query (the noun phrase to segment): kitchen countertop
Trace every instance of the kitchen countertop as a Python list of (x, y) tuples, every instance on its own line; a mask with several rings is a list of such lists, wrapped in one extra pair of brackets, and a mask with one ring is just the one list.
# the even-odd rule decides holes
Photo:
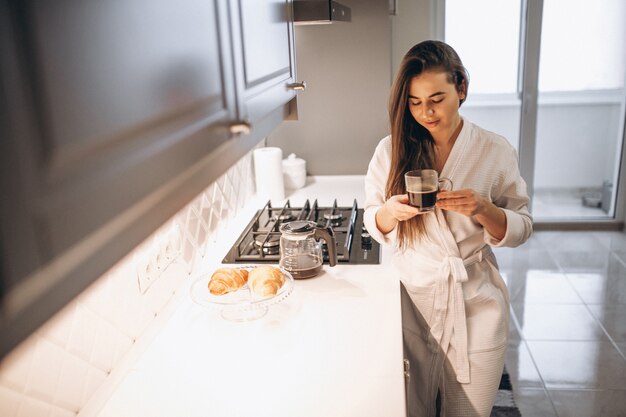
[[(235, 322), (224, 320), (217, 311), (197, 305), (189, 297), (187, 288), (179, 292), (173, 312), (153, 339), (120, 380), (99, 413), (100, 417), (247, 416), (334, 416), (405, 416), (405, 407), (399, 283), (386, 275), (391, 252), (383, 248), (382, 265), (341, 265), (331, 268), (325, 265), (322, 274), (308, 280), (297, 280), (291, 295), (281, 302), (272, 306), (264, 317), (250, 322)], [(355, 197), (362, 208), (363, 201), (363, 176), (324, 176), (308, 178), (305, 188), (286, 194), (294, 207), (307, 198), (317, 198), (320, 205), (332, 203), (331, 195), (338, 196), (338, 205), (349, 205)], [(245, 226), (254, 210), (250, 207), (242, 211), (230, 227), (237, 231)]]
[(316, 198), (319, 206), (331, 206), (336, 198), (338, 206), (351, 206), (356, 198), (360, 208), (363, 208), (365, 200), (364, 181), (364, 176), (360, 175), (344, 175), (340, 176), (320, 176), (308, 177), (304, 187), (298, 190), (286, 190), (285, 196), (290, 202), (292, 206), (301, 206), (307, 199), (311, 199), (311, 204)]

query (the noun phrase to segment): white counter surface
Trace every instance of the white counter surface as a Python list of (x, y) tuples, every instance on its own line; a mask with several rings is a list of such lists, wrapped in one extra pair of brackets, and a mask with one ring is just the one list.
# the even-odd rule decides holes
[[(399, 283), (388, 277), (384, 264), (389, 262), (390, 254), (385, 250), (382, 265), (366, 266), (350, 265), (325, 266), (323, 274), (311, 279), (296, 281), (293, 293), (281, 303), (271, 306), (265, 317), (249, 322), (225, 321), (217, 312), (191, 302), (187, 291), (178, 298), (176, 307), (157, 335), (120, 381), (99, 414), (103, 417), (218, 416), (223, 417), (304, 416), (405, 416)], [(316, 198), (326, 206), (330, 194), (339, 195), (338, 205), (350, 204), (355, 197), (362, 206), (363, 191), (362, 176), (329, 176), (310, 178), (305, 188), (287, 196), (294, 207), (307, 198)], [(249, 219), (239, 219), (241, 230)]]

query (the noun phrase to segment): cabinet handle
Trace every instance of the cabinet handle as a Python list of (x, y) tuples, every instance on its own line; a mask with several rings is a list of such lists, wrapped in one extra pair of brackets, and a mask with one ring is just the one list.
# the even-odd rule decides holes
[(411, 377), (410, 372), (410, 362), (408, 359), (404, 358), (404, 367), (405, 389), (405, 398), (407, 410), (408, 410), (409, 404), (410, 381)]
[(235, 135), (240, 135), (238, 134), (247, 135), (251, 132), (251, 125), (250, 123), (246, 121), (241, 121), (243, 122), (238, 122), (230, 125), (229, 128), (230, 132)]
[(287, 87), (289, 90), (300, 91), (305, 91), (306, 87), (306, 81), (304, 81), (300, 83), (291, 83), (287, 85)]

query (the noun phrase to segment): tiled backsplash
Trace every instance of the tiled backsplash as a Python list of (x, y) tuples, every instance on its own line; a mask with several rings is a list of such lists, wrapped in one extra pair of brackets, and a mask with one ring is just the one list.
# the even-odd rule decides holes
[[(166, 305), (183, 283), (197, 268), (202, 255), (215, 244), (218, 230), (242, 208), (254, 192), (251, 152), (249, 153), (170, 220), (21, 344), (0, 363), (0, 417), (47, 417), (76, 416), (87, 402)], [(172, 256), (163, 271), (158, 271), (159, 279), (145, 280), (146, 274), (155, 276), (155, 256)], [(165, 246), (168, 250), (167, 255), (161, 252)]]

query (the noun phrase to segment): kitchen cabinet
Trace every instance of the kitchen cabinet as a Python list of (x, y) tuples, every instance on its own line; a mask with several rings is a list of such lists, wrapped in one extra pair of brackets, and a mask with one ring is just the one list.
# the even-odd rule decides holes
[(291, 1), (166, 0), (149, 0), (84, 2), (79, 0), (33, 1), (3, 1), (0, 6), (0, 99), (2, 103), (0, 166), (1, 218), (0, 223), (0, 254), (3, 337), (0, 356), (114, 264), (220, 175), (289, 115), (294, 106), (295, 91), (287, 87), (296, 80)]
[[(275, 108), (277, 104), (290, 101), (295, 96), (296, 91), (305, 89), (305, 84), (296, 82), (295, 73), (295, 60), (291, 1), (279, 0), (240, 0), (234, 3), (235, 11), (232, 22), (235, 39), (235, 57), (237, 65), (243, 70), (238, 72), (238, 89), (243, 97), (240, 110), (253, 125), (266, 116), (267, 109)], [(275, 45), (269, 49), (267, 45)]]

